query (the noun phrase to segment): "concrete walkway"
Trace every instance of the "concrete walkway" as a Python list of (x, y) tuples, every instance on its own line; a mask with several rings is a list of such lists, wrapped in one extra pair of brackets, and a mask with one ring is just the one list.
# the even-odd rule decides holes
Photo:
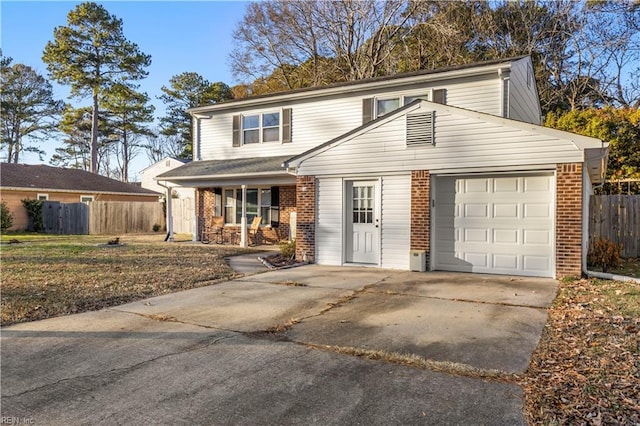
[(226, 259), (227, 262), (231, 268), (238, 273), (250, 275), (258, 273), (265, 272), (269, 270), (258, 258), (266, 257), (275, 254), (275, 251), (265, 251), (263, 252), (251, 253), (230, 257)]
[[(522, 389), (506, 375), (495, 380), (485, 373), (491, 368), (505, 373), (523, 372), (536, 345), (557, 287), (556, 281), (468, 274), (418, 273), (367, 268), (308, 265), (297, 268), (247, 275), (237, 280), (153, 298), (99, 311), (10, 326), (1, 330), (2, 370), (1, 374), (2, 416), (36, 424), (105, 424), (133, 422), (147, 424), (365, 424), (369, 425), (412, 424), (454, 425), (459, 424), (524, 425)], [(444, 371), (410, 367), (386, 360), (352, 356), (359, 351), (386, 352), (438, 362)], [(256, 253), (229, 261), (249, 274), (260, 270)]]

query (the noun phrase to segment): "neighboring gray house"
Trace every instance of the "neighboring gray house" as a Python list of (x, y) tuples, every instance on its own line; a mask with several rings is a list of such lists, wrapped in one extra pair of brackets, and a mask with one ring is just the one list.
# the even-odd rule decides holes
[[(297, 256), (322, 264), (341, 265), (352, 264), (404, 269), (430, 269), (555, 277), (580, 274), (586, 258), (588, 198), (593, 184), (602, 181), (607, 148), (600, 140), (540, 127), (541, 113), (530, 57), (520, 57), (430, 71), (423, 71), (232, 101), (191, 109), (195, 129), (193, 162), (161, 175), (157, 178), (196, 188), (196, 210), (202, 224), (211, 216), (225, 216), (226, 227), (240, 227), (241, 234), (254, 216), (262, 216), (262, 234), (265, 239), (287, 238), (281, 230), (296, 211)], [(410, 262), (424, 252), (426, 266)]]

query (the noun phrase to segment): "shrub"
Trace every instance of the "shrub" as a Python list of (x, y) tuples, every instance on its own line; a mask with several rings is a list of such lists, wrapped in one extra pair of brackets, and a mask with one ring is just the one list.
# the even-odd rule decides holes
[(0, 230), (5, 231), (13, 225), (13, 216), (8, 207), (5, 201), (0, 202)]
[(32, 230), (36, 232), (41, 232), (44, 228), (42, 213), (42, 209), (44, 202), (43, 200), (27, 199), (22, 199), (22, 203), (26, 210), (28, 216), (31, 221), (32, 225)]
[(603, 238), (599, 238), (591, 241), (587, 257), (587, 261), (589, 265), (601, 268), (603, 272), (607, 272), (613, 268), (620, 266), (621, 262), (622, 245)]
[(292, 240), (288, 241), (281, 241), (279, 244), (280, 251), (283, 256), (292, 259), (295, 257), (295, 249), (296, 247), (295, 240)]

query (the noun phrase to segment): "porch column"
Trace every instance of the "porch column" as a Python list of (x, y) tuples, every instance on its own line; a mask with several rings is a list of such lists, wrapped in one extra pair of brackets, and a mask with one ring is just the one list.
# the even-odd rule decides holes
[(168, 241), (173, 242), (174, 240), (173, 224), (172, 205), (172, 188), (167, 184), (166, 208), (167, 232), (167, 237), (166, 237)]
[(242, 209), (241, 222), (241, 226), (240, 247), (248, 247), (247, 240), (247, 227), (246, 206), (247, 198), (246, 189), (246, 185), (242, 185)]

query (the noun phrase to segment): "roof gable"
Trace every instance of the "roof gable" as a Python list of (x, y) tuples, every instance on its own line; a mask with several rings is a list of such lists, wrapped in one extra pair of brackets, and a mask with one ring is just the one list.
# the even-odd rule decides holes
[(34, 165), (7, 163), (1, 163), (0, 168), (0, 187), (33, 190), (52, 190), (72, 192), (111, 193), (153, 196), (159, 196), (156, 192), (134, 185), (82, 170), (76, 169), (59, 168), (45, 165)]
[[(589, 162), (589, 171), (593, 181), (598, 180), (602, 167), (599, 162), (606, 154), (607, 144), (597, 139), (455, 107), (419, 100), (305, 152), (289, 159), (282, 164), (286, 167), (297, 167), (300, 174), (315, 174), (324, 172), (323, 165), (332, 164), (335, 173), (350, 173), (347, 163), (353, 164), (353, 169), (384, 169), (390, 171), (396, 166), (396, 171), (426, 169), (444, 171), (458, 168), (511, 167), (555, 164), (565, 162)], [(406, 115), (435, 111), (435, 145), (412, 147), (406, 146)]]

